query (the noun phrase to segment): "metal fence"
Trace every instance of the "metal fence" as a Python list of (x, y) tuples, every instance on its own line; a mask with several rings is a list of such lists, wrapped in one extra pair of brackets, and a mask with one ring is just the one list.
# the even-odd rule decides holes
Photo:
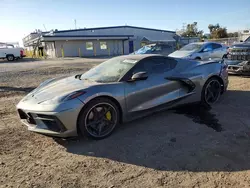
[(231, 37), (233, 38), (228, 38), (214, 39), (208, 39), (207, 41), (215, 42), (220, 43), (225, 45), (230, 46), (236, 43), (240, 42), (240, 38), (238, 37)]

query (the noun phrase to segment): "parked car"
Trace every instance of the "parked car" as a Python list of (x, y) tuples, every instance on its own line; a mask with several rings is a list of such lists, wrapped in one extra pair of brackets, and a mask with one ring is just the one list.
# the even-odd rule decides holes
[(228, 51), (227, 58), (225, 61), (228, 65), (228, 71), (229, 73), (238, 74), (245, 74), (243, 73), (249, 74), (250, 72), (250, 37), (243, 42), (235, 44), (229, 47)]
[(91, 69), (83, 74), (68, 77), (51, 79), (42, 83), (34, 90), (22, 99), (16, 107), (22, 122), (27, 125), (29, 130), (47, 135), (63, 137), (74, 136), (81, 134), (97, 139), (101, 139), (111, 134), (115, 128), (120, 123), (130, 121), (136, 118), (144, 116), (156, 111), (170, 108), (182, 104), (195, 102), (199, 102), (203, 105), (210, 106), (217, 102), (221, 94), (227, 90), (228, 82), (227, 68), (223, 61), (213, 61), (203, 62), (178, 59), (160, 55), (142, 55), (130, 55), (115, 57), (108, 60)]
[(146, 45), (134, 52), (131, 54), (154, 54), (169, 55), (173, 50), (172, 46), (169, 45), (164, 43), (155, 43), (147, 45)]
[(0, 59), (7, 59), (9, 61), (15, 61), (13, 60), (21, 58), (25, 57), (24, 50), (23, 48), (18, 47), (14, 47), (14, 45), (9, 44), (1, 43), (0, 48)]
[(169, 53), (169, 57), (182, 58), (188, 59), (205, 60), (220, 58), (221, 59), (226, 57), (228, 47), (222, 44), (211, 42), (194, 42), (196, 43), (191, 43), (174, 52), (170, 54)]

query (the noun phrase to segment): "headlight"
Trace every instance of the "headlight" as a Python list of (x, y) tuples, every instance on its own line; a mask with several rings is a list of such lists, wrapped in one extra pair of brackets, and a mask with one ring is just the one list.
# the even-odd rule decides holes
[(72, 93), (65, 96), (54, 97), (54, 98), (44, 101), (43, 101), (38, 104), (48, 105), (57, 104), (67, 101), (74, 99), (86, 93), (86, 91), (76, 91)]

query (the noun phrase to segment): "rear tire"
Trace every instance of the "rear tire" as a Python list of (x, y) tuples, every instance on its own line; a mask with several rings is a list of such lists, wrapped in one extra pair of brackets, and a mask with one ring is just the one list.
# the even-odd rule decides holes
[(221, 84), (219, 80), (217, 78), (213, 77), (209, 79), (208, 79), (204, 85), (202, 90), (201, 97), (201, 104), (206, 107), (212, 107), (210, 106), (214, 104), (219, 100), (221, 93)]
[(8, 61), (14, 61), (15, 59), (14, 55), (7, 55), (6, 57)]
[(112, 133), (120, 122), (120, 112), (118, 107), (114, 102), (107, 98), (96, 98), (89, 102), (86, 106), (80, 113), (78, 120), (78, 129), (79, 133), (83, 136), (86, 136), (93, 139), (99, 140), (107, 137), (112, 134)]

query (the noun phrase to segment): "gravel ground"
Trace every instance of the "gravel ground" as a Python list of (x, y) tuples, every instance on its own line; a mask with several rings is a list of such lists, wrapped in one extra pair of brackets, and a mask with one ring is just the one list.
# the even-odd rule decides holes
[(249, 78), (236, 76), (230, 77), (229, 91), (222, 96), (220, 101), (209, 112), (193, 105), (158, 113), (120, 126), (109, 138), (99, 141), (88, 140), (83, 138), (66, 140), (52, 138), (30, 132), (19, 121), (14, 107), (22, 97), (41, 82), (52, 77), (80, 73), (103, 61), (105, 59), (65, 59), (63, 60), (55, 60), (37, 61), (25, 60), (13, 63), (0, 62), (0, 187), (66, 187), (162, 187), (250, 187), (250, 121), (249, 117), (250, 103), (250, 85)]

